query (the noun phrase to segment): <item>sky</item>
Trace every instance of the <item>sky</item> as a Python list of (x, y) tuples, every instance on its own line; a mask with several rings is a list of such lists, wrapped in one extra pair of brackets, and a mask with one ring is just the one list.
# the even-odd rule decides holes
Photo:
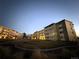
[(6, 26), (11, 28), (19, 32), (27, 32), (25, 33), (30, 34), (34, 32), (42, 29), (46, 26), (52, 23), (55, 23), (61, 20), (66, 19), (67, 19), (73, 22), (75, 30), (78, 36), (79, 36), (79, 0), (0, 0), (0, 25)]

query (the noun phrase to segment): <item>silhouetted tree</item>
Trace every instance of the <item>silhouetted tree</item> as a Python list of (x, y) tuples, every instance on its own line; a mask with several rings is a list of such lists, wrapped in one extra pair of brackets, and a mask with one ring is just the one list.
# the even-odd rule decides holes
[(26, 37), (26, 33), (23, 33), (23, 39), (27, 38)]

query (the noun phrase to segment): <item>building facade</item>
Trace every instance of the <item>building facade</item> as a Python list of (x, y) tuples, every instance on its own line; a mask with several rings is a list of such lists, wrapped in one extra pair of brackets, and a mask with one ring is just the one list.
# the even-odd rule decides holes
[(18, 32), (14, 30), (7, 27), (1, 26), (0, 27), (0, 39), (21, 39), (21, 33)]
[(72, 22), (64, 19), (65, 20), (60, 21), (56, 23), (51, 24), (47, 26), (44, 28), (45, 32), (45, 36), (46, 40), (61, 40), (68, 41), (68, 40), (72, 41), (76, 40), (77, 37), (76, 36), (75, 29), (74, 31), (74, 26)]
[(51, 24), (47, 26), (44, 28), (45, 32), (44, 32), (46, 40), (58, 40), (58, 38), (57, 33), (58, 35), (57, 31), (57, 27), (55, 23)]
[(39, 39), (41, 40), (45, 40), (45, 38), (44, 29), (40, 31), (39, 32)]
[(32, 34), (32, 39), (35, 40), (45, 40), (45, 37), (44, 30), (40, 30), (42, 31), (37, 31)]

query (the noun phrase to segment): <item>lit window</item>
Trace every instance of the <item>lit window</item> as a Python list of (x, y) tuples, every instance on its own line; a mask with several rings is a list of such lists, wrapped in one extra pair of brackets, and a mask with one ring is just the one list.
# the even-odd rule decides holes
[(4, 39), (6, 39), (7, 35), (4, 35)]
[(8, 30), (3, 30), (6, 31)]
[(12, 39), (17, 39), (14, 37), (12, 37)]

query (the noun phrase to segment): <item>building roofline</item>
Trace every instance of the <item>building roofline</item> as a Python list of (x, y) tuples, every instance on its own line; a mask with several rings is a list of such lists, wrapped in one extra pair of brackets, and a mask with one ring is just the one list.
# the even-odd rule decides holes
[(0, 27), (8, 29), (14, 31), (18, 33), (21, 33), (13, 29), (6, 26), (4, 26), (0, 25)]
[(55, 23), (50, 24), (47, 26), (43, 28), (47, 28), (55, 24), (57, 24), (64, 21), (67, 21), (73, 24), (72, 22), (66, 19), (64, 19), (60, 21)]
[(51, 24), (50, 24), (47, 26), (43, 28), (47, 28), (57, 23), (53, 23)]
[(73, 24), (72, 21), (66, 20), (68, 19), (64, 19), (58, 22), (57, 23), (57, 24), (64, 21), (67, 21)]

